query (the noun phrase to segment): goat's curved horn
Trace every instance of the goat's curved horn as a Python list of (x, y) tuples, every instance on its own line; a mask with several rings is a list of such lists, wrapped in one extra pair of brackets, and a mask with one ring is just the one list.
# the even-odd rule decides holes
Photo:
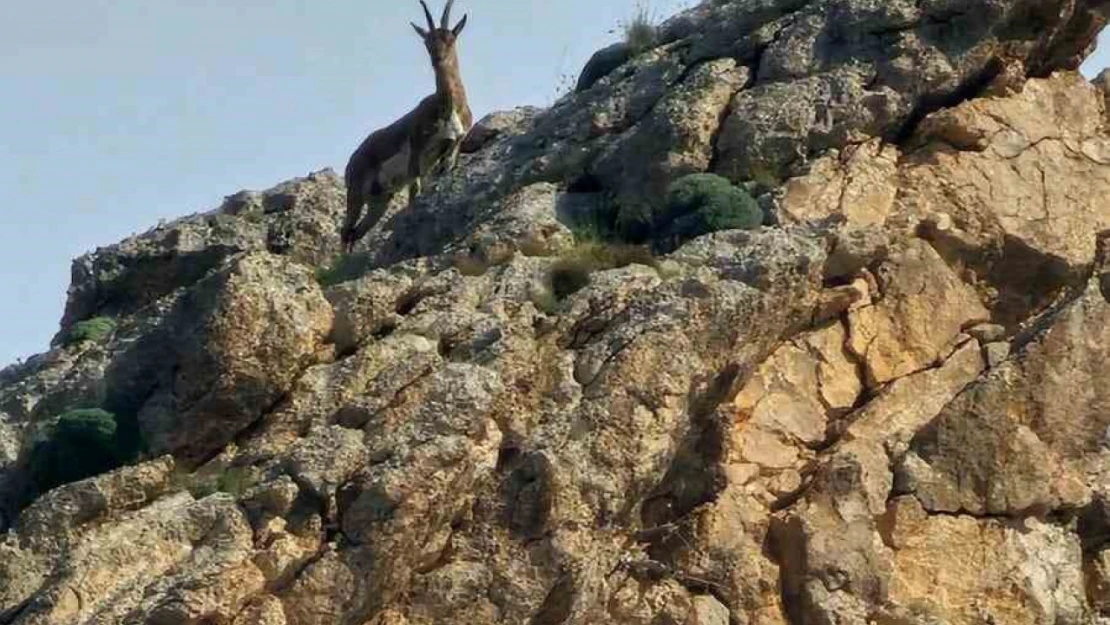
[(424, 0), (420, 0), (420, 4), (422, 5), (428, 26), (429, 32), (437, 30), (436, 29), (433, 18), (427, 5)]
[(450, 13), (454, 0), (447, 0), (443, 13), (441, 17), (440, 29), (446, 29), (450, 28), (449, 21)]

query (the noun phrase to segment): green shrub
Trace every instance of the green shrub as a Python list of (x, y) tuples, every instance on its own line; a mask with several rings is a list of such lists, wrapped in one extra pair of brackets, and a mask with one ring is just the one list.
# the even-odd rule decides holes
[(110, 336), (116, 327), (116, 323), (114, 319), (107, 317), (99, 316), (75, 323), (68, 332), (65, 341), (66, 346), (86, 342), (99, 342)]
[(578, 244), (574, 248), (563, 253), (551, 267), (548, 274), (548, 286), (552, 294), (557, 300), (562, 299), (587, 286), (590, 281), (590, 274), (597, 271), (624, 267), (631, 264), (641, 264), (654, 267), (656, 263), (647, 247), (626, 244), (589, 241)]
[(328, 265), (317, 269), (316, 274), (316, 280), (322, 286), (327, 287), (358, 278), (368, 272), (371, 266), (371, 258), (368, 253), (342, 254)]
[(668, 191), (666, 206), (655, 220), (653, 240), (667, 244), (677, 245), (686, 240), (716, 231), (735, 229), (754, 229), (763, 223), (763, 212), (756, 201), (743, 189), (733, 185), (725, 178), (715, 174), (702, 173), (684, 176), (673, 182)]
[(39, 494), (60, 485), (104, 473), (118, 467), (128, 460), (128, 452), (120, 443), (115, 415), (96, 408), (72, 410), (62, 414), (43, 440), (36, 444), (32, 452), (30, 467), (31, 477)]

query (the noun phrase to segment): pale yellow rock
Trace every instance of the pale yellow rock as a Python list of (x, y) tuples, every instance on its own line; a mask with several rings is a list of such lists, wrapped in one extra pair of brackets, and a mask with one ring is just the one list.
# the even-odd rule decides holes
[(313, 562), (300, 574), (292, 585), (279, 595), (288, 625), (332, 625), (342, 619), (345, 606), (349, 605), (355, 590), (354, 571), (333, 551), (327, 551), (320, 559)]
[(695, 512), (696, 530), (687, 540), (692, 540), (698, 548), (682, 551), (677, 564), (691, 576), (714, 585), (716, 596), (727, 610), (741, 620), (762, 625), (785, 625), (781, 594), (778, 590), (779, 568), (765, 553), (763, 542), (770, 515), (767, 505), (756, 497), (748, 494), (742, 485), (730, 484), (711, 505), (700, 508)]
[(788, 468), (777, 475), (769, 481), (769, 490), (775, 495), (780, 497), (792, 494), (798, 490), (802, 484), (802, 476), (796, 471)]
[(825, 441), (829, 419), (843, 415), (852, 407), (863, 388), (853, 356), (845, 347), (846, 333), (843, 324), (833, 322), (784, 344), (765, 361), (735, 398), (733, 404), (739, 418), (758, 428), (783, 435), (789, 440), (811, 445)]
[(892, 210), (898, 189), (897, 182), (899, 151), (896, 146), (875, 139), (821, 158), (812, 163), (808, 175), (788, 180), (782, 200), (782, 209), (792, 219), (798, 221), (814, 220), (837, 214), (846, 216), (848, 227), (858, 227), (883, 223)]
[(744, 428), (733, 435), (738, 442), (736, 446), (738, 456), (745, 461), (753, 463), (767, 469), (787, 469), (796, 466), (800, 459), (800, 450), (783, 442), (779, 435), (756, 426)]
[[(935, 236), (953, 261), (980, 275), (994, 291), (991, 306), (998, 314), (995, 318), (1009, 327), (1051, 299), (1055, 291), (1077, 275), (1094, 256), (1094, 233), (1110, 226), (1110, 208), (1103, 199), (1110, 194), (1110, 164), (1105, 147), (1110, 140), (1104, 114), (1103, 94), (1078, 73), (1060, 72), (1048, 78), (1026, 81), (1019, 93), (1007, 98), (978, 98), (928, 116), (918, 131), (918, 141), (924, 145), (905, 154), (900, 166), (900, 190), (892, 221), (927, 222), (942, 213), (951, 216), (952, 228)], [(1006, 257), (998, 257), (997, 249), (1008, 249)]]
[(660, 619), (664, 619), (677, 623), (683, 623), (695, 616), (690, 593), (674, 580), (667, 580), (644, 588), (642, 582), (628, 577), (613, 593), (608, 612), (612, 622), (633, 625), (651, 625)]
[(303, 537), (283, 532), (279, 532), (270, 537), (265, 546), (253, 557), (253, 561), (265, 578), (267, 583), (280, 585), (288, 582), (292, 576), (320, 550), (320, 541), (318, 537), (310, 536)]
[(877, 386), (938, 364), (949, 355), (953, 341), (966, 325), (987, 320), (990, 316), (973, 289), (961, 281), (948, 267), (936, 251), (922, 240), (911, 240), (900, 253), (895, 256), (880, 270), (882, 283), (886, 285), (881, 299), (871, 306), (859, 308), (849, 314), (850, 338), (849, 345), (852, 351), (865, 362), (869, 386)]
[(1102, 294), (1101, 278), (1092, 278), (1083, 292), (1041, 320), (1038, 328), (1020, 348), (1000, 365), (989, 370), (949, 403), (928, 426), (919, 432), (905, 458), (904, 475), (908, 488), (914, 490), (926, 509), (937, 511), (1022, 515), (1063, 507), (1079, 508), (1091, 501), (1091, 480), (1101, 472), (1099, 454), (1105, 446), (1110, 396), (1101, 380), (1110, 364), (1110, 306)]
[(863, 383), (859, 376), (858, 362), (846, 347), (847, 331), (842, 323), (832, 323), (822, 329), (807, 334), (799, 340), (813, 355), (816, 361), (817, 383), (822, 404), (827, 407), (830, 417), (838, 416), (850, 410), (863, 390)]
[(895, 381), (886, 387), (882, 393), (858, 411), (847, 433), (849, 439), (878, 442), (894, 453), (902, 453), (908, 445), (912, 436), (940, 412), (960, 391), (977, 378), (984, 369), (984, 363), (978, 343), (971, 341), (958, 350), (938, 368), (911, 375)]
[(813, 356), (793, 343), (787, 343), (773, 354), (760, 368), (734, 401), (735, 407), (742, 419), (746, 418), (751, 426), (778, 433), (790, 438), (811, 443), (823, 440), (825, 433), (826, 413), (818, 397), (817, 365)]
[(265, 582), (260, 573), (248, 560), (251, 550), (251, 529), (240, 511), (229, 497), (219, 494), (197, 502), (186, 492), (160, 499), (139, 511), (117, 518), (112, 522), (83, 532), (69, 548), (64, 567), (48, 580), (52, 598), (21, 617), (20, 624), (83, 623), (95, 614), (122, 616), (134, 609), (151, 618), (185, 619), (192, 618), (230, 619)]
[(890, 585), (890, 599), (903, 606), (918, 605), (944, 622), (954, 625), (977, 625), (988, 622), (1022, 625), (1039, 625), (1043, 623), (1088, 623), (1082, 578), (1082, 555), (1077, 537), (1062, 528), (1031, 519), (1009, 524), (997, 521), (953, 516), (928, 516), (911, 497), (903, 497), (892, 501), (890, 534), (893, 538), (894, 569)]
[(264, 595), (260, 598), (255, 600), (237, 616), (231, 625), (286, 625), (287, 623), (281, 601), (270, 595)]
[(711, 595), (698, 595), (692, 598), (692, 604), (690, 617), (686, 625), (730, 625), (729, 610)]

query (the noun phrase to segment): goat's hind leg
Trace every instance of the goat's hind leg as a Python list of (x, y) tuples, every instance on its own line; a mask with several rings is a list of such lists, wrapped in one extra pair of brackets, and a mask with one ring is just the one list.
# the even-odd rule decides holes
[(355, 242), (359, 240), (369, 232), (387, 212), (393, 193), (383, 191), (379, 193), (371, 195), (368, 202), (367, 211), (362, 220), (355, 229), (353, 234)]
[(341, 231), (341, 242), (346, 253), (350, 253), (358, 239), (355, 235), (356, 227), (364, 202), (364, 198), (362, 194), (361, 183), (357, 181), (354, 181), (347, 186), (347, 210), (344, 225)]

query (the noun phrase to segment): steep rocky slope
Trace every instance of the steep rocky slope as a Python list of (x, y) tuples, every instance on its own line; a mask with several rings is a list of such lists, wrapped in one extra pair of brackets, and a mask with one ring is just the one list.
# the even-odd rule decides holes
[[(214, 211), (181, 219), (76, 260), (61, 330), (52, 350), (0, 374), (0, 624), (114, 623), (273, 625), (475, 623), (1018, 625), (1110, 623), (1110, 227), (1110, 80), (1087, 81), (1074, 72), (1106, 20), (1104, 3), (1093, 0), (739, 0), (707, 3), (667, 20), (656, 45), (548, 110), (524, 108), (489, 116), (472, 132), (457, 171), (433, 181), (411, 211), (399, 206), (367, 237), (346, 280), (317, 280), (313, 273), (337, 256), (342, 180), (325, 170), (260, 193), (239, 192)], [(594, 272), (583, 289), (558, 299), (550, 292), (551, 269), (575, 242), (574, 223), (658, 206), (671, 180), (701, 170), (723, 174), (759, 195), (767, 226), (699, 236), (646, 263)], [(89, 405), (105, 409), (143, 445), (139, 456), (115, 471), (37, 492), (33, 455), (60, 413)], [(96, 341), (67, 341), (76, 324), (94, 317), (114, 318), (114, 329)]]

